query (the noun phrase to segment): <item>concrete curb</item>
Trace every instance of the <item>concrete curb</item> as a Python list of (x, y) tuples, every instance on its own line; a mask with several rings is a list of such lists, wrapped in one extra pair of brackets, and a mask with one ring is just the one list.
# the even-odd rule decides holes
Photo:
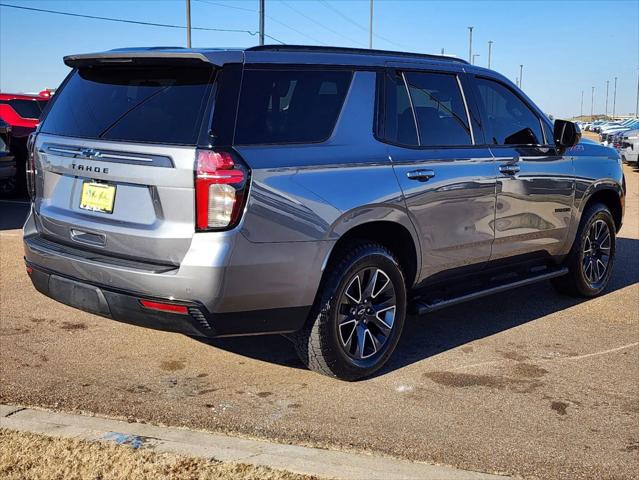
[(138, 448), (148, 448), (160, 453), (164, 452), (213, 459), (226, 462), (235, 462), (286, 470), (296, 473), (348, 480), (392, 480), (396, 479), (409, 480), (503, 480), (510, 477), (460, 470), (452, 467), (426, 464), (384, 457), (274, 443), (182, 429), (119, 421), (110, 419), (24, 408), (0, 404), (0, 427), (21, 431), (94, 441), (112, 441)]

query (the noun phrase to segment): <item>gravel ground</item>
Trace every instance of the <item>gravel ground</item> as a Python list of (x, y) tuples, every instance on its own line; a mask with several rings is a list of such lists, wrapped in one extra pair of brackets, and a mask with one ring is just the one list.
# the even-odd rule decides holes
[[(68, 308), (36, 293), (23, 269), (20, 230), (0, 231), (0, 402), (88, 412), (157, 423), (221, 431), (288, 442), (370, 451), (487, 472), (503, 472), (531, 478), (577, 479), (636, 478), (639, 461), (639, 172), (625, 167), (629, 191), (624, 228), (620, 234), (614, 275), (605, 296), (584, 302), (556, 294), (548, 282), (443, 310), (423, 318), (410, 318), (392, 363), (374, 378), (356, 383), (339, 382), (302, 369), (290, 343), (278, 336), (230, 339), (204, 343), (187, 337), (120, 324)], [(20, 223), (6, 218), (21, 209), (0, 204), (3, 225)]]

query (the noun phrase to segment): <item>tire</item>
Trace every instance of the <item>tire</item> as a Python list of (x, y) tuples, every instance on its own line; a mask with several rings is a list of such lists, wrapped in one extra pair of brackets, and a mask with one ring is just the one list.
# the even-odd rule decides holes
[(354, 381), (371, 375), (385, 364), (395, 349), (403, 328), (406, 312), (406, 288), (404, 276), (399, 263), (392, 253), (381, 245), (365, 241), (358, 241), (339, 251), (328, 267), (305, 327), (290, 337), (302, 362), (310, 369), (319, 373), (345, 380)]
[(9, 198), (13, 197), (17, 195), (19, 189), (17, 183), (16, 176), (11, 178), (7, 178), (0, 181), (0, 198)]
[(565, 263), (569, 270), (568, 274), (556, 278), (551, 281), (558, 292), (571, 296), (591, 298), (599, 295), (605, 289), (611, 276), (616, 250), (616, 232), (614, 220), (608, 208), (600, 203), (594, 203), (586, 208), (582, 216), (575, 240)]

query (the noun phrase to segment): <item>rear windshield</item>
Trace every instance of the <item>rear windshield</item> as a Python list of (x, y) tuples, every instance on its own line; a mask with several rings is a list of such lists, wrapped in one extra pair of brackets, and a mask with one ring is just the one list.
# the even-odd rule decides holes
[(16, 112), (20, 117), (27, 119), (39, 119), (45, 106), (46, 106), (47, 101), (34, 100), (18, 99), (13, 99), (8, 101), (8, 103)]
[(110, 66), (81, 69), (74, 71), (63, 89), (57, 93), (54, 103), (42, 124), (41, 131), (45, 133), (82, 138), (156, 143), (196, 145), (204, 111), (209, 97), (214, 72), (212, 68), (147, 67), (143, 68)]
[(324, 141), (330, 136), (337, 120), (352, 78), (352, 71), (307, 69), (283, 70), (245, 70), (243, 80), (234, 142), (241, 145), (268, 144), (303, 143)]

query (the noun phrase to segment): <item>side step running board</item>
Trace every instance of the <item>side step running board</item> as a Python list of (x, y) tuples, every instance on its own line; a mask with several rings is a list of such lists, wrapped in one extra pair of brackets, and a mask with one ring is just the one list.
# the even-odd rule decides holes
[(417, 315), (421, 315), (464, 302), (499, 293), (515, 288), (524, 286), (564, 275), (568, 273), (568, 269), (564, 267), (544, 274), (531, 276), (520, 280), (491, 287), (455, 297), (430, 302), (418, 299), (411, 304), (412, 312)]

